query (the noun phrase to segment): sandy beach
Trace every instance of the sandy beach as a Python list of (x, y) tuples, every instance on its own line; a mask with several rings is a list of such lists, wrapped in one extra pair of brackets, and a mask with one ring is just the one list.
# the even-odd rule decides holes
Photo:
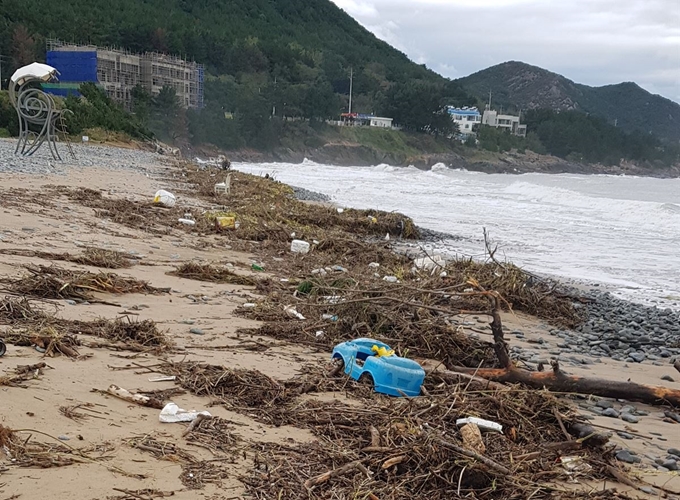
[[(87, 166), (60, 168), (58, 173), (3, 173), (0, 194), (0, 276), (16, 278), (26, 273), (24, 266), (54, 265), (71, 271), (112, 272), (171, 292), (155, 294), (91, 294), (103, 303), (52, 299), (39, 301), (40, 307), (59, 318), (89, 322), (100, 319), (136, 321), (152, 320), (174, 345), (173, 350), (135, 352), (95, 346), (92, 336), (82, 336), (76, 360), (63, 355), (46, 357), (34, 345), (18, 346), (8, 342), (6, 355), (0, 358), (0, 372), (11, 374), (17, 365), (47, 364), (35, 378), (0, 387), (0, 423), (22, 438), (53, 446), (51, 453), (68, 456), (74, 463), (61, 467), (22, 467), (5, 454), (0, 461), (0, 500), (46, 498), (64, 499), (201, 498), (216, 500), (251, 498), (242, 479), (258, 467), (254, 452), (260, 444), (274, 443), (283, 447), (315, 442), (319, 439), (307, 426), (266, 424), (261, 418), (214, 403), (216, 398), (181, 391), (167, 399), (188, 410), (205, 410), (229, 423), (230, 432), (237, 436), (229, 453), (220, 453), (210, 446), (186, 439), (186, 423), (159, 423), (159, 409), (140, 406), (105, 394), (112, 384), (135, 393), (179, 389), (173, 381), (153, 382), (165, 362), (200, 362), (234, 369), (255, 370), (279, 382), (297, 377), (310, 364), (323, 365), (331, 354), (290, 340), (240, 334), (239, 329), (257, 329), (262, 323), (234, 313), (241, 304), (259, 301), (263, 296), (254, 287), (192, 280), (167, 274), (181, 264), (192, 262), (226, 266), (240, 276), (259, 278), (265, 275), (250, 268), (263, 258), (235, 242), (226, 243), (223, 234), (197, 234), (172, 226), (163, 234), (117, 223), (53, 190), (54, 186), (95, 189), (112, 198), (148, 203), (159, 188), (172, 190), (182, 183), (181, 173), (168, 158), (148, 156), (145, 164), (116, 170)], [(643, 460), (629, 466), (633, 474), (658, 487), (651, 495), (634, 487), (610, 481), (557, 481), (567, 487), (580, 485), (587, 494), (614, 486), (635, 498), (675, 498), (667, 492), (680, 492), (680, 481), (674, 471), (653, 468), (654, 460), (667, 455), (667, 449), (680, 445), (680, 424), (664, 415), (665, 407), (633, 403), (640, 421), (633, 423), (596, 414), (597, 397), (565, 397), (598, 431), (611, 432), (611, 443), (637, 454)], [(634, 363), (605, 359), (562, 364), (569, 374), (658, 385), (680, 390), (680, 377), (671, 364)], [(519, 312), (502, 314), (508, 343), (548, 358), (558, 339), (552, 337), (546, 321)], [(114, 270), (29, 255), (34, 252), (78, 255), (88, 246), (128, 254), (134, 263), (133, 267)], [(462, 333), (490, 340), (489, 324), (466, 317), (459, 318)], [(197, 216), (211, 204), (182, 192), (177, 203)], [(329, 390), (301, 396), (313, 400), (335, 402), (351, 399), (345, 391)], [(148, 450), (156, 442), (171, 443), (183, 451), (171, 450), (159, 457)], [(325, 471), (300, 470), (306, 478)], [(276, 257), (284, 261), (296, 258), (285, 252)], [(0, 325), (0, 338), (13, 327)], [(628, 403), (615, 401), (611, 405), (619, 409)], [(308, 498), (332, 498), (316, 495), (312, 490)], [(192, 459), (182, 458), (182, 452), (190, 453)], [(666, 375), (678, 381), (661, 380)], [(69, 453), (74, 448), (85, 452)]]

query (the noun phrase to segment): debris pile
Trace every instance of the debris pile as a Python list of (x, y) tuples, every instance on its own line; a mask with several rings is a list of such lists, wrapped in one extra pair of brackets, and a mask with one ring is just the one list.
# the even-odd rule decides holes
[(141, 293), (150, 294), (166, 293), (170, 290), (155, 288), (145, 282), (120, 276), (114, 273), (93, 273), (86, 271), (78, 271), (65, 269), (54, 266), (37, 266), (27, 265), (23, 268), (28, 272), (23, 276), (18, 278), (12, 277), (3, 277), (0, 282), (7, 286), (6, 291), (20, 296), (44, 299), (69, 299), (92, 302), (96, 301), (92, 294), (94, 292), (118, 294)]
[(201, 264), (194, 262), (186, 262), (167, 274), (193, 280), (249, 286), (256, 286), (257, 280), (251, 277), (237, 274), (227, 268), (214, 266), (209, 264)]

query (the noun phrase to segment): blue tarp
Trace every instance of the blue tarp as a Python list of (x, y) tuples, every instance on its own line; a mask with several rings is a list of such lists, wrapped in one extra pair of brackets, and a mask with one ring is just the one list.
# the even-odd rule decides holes
[(47, 64), (57, 69), (60, 73), (58, 77), (60, 82), (97, 82), (97, 55), (96, 51), (47, 51)]

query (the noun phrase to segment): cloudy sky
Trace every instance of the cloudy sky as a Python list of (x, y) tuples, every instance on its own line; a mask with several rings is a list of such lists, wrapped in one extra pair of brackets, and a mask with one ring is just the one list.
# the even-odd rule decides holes
[(404, 52), (411, 58), (450, 78), (462, 77), (495, 64), (510, 60), (519, 60), (557, 72), (577, 82), (595, 86), (632, 80), (647, 90), (680, 102), (680, 0), (332, 0), (376, 35)]

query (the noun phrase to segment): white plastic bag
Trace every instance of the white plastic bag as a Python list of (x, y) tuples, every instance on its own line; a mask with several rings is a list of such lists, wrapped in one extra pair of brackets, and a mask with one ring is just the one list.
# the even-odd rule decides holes
[(159, 204), (168, 208), (171, 208), (175, 206), (176, 200), (175, 196), (171, 193), (164, 190), (160, 190), (155, 193), (154, 199), (154, 203)]
[(187, 411), (172, 402), (165, 405), (165, 406), (161, 411), (159, 417), (160, 422), (165, 423), (190, 422), (194, 420), (200, 414), (211, 416), (210, 412), (204, 411), (198, 412), (194, 410)]

